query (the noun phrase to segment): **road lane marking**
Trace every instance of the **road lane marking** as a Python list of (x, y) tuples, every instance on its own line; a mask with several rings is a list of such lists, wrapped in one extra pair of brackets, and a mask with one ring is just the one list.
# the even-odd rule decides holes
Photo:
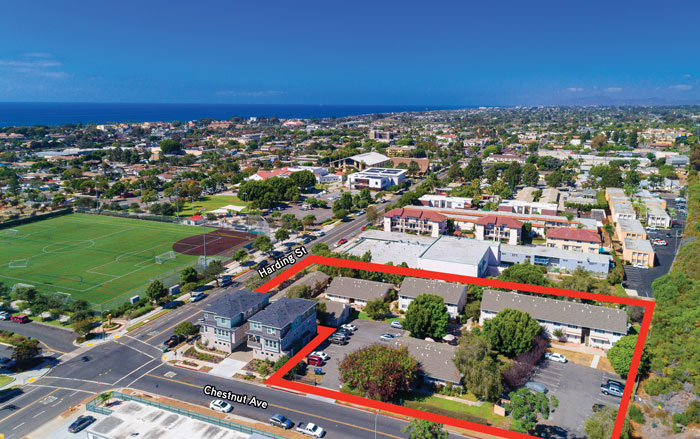
[(45, 413), (45, 410), (42, 410), (42, 411), (33, 416), (33, 418), (37, 418), (38, 417), (44, 413)]
[(13, 431), (19, 428), (25, 424), (25, 422), (23, 422), (19, 424), (12, 429)]
[(150, 373), (151, 372), (158, 368), (162, 366), (163, 365), (159, 363), (154, 367), (143, 374), (141, 375), (126, 386), (127, 388), (134, 384), (135, 382), (148, 375), (151, 376)]
[[(374, 430), (330, 418), (311, 413), (305, 412), (279, 405), (269, 403), (269, 407), (274, 407), (313, 417), (338, 424), (339, 424), (373, 433)], [(201, 386), (170, 378), (163, 377), (147, 373), (145, 376), (147, 376), (164, 380), (173, 382), (184, 385), (201, 389)], [(396, 439), (405, 439), (394, 435), (377, 431), (377, 434), (380, 435)]]
[[(14, 416), (28, 408), (40, 401), (38, 399), (33, 402), (29, 404), (9, 415), (4, 418), (0, 419), (0, 423), (1, 423), (13, 416)], [(60, 389), (56, 389), (44, 396), (44, 398), (49, 396), (58, 391)]]
[(47, 349), (54, 352), (64, 354), (66, 354), (67, 353), (50, 347), (49, 345), (42, 341), (37, 339), (41, 345), (42, 345)]
[(146, 366), (150, 363), (157, 360), (153, 359), (152, 359), (132, 371), (118, 380), (112, 384), (110, 385), (112, 386), (114, 386), (118, 383), (137, 371), (142, 368)]
[(154, 338), (159, 336), (173, 328), (183, 321), (195, 316), (200, 313), (202, 313), (202, 310), (198, 310), (198, 311), (173, 324), (157, 334), (145, 340), (145, 342), (148, 342)]

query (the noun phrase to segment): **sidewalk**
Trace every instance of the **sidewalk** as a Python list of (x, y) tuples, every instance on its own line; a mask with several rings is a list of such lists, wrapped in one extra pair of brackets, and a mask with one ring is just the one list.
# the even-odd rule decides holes
[(12, 381), (4, 386), (0, 387), (0, 391), (1, 390), (12, 387), (12, 386), (28, 384), (33, 382), (40, 378), (46, 374), (50, 371), (51, 367), (50, 363), (45, 361), (40, 365), (32, 369), (23, 372), (17, 373), (12, 373), (4, 374), (14, 379)]
[(581, 345), (576, 343), (568, 342), (562, 342), (551, 340), (551, 347), (592, 355), (597, 355), (602, 357), (606, 357), (606, 351), (602, 349), (586, 346)]

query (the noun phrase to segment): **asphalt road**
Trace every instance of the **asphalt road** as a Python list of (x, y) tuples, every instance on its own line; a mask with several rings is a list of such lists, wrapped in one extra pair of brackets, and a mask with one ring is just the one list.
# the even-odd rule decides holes
[(73, 343), (76, 337), (73, 331), (62, 329), (48, 325), (32, 322), (21, 324), (6, 320), (8, 321), (0, 321), (0, 330), (9, 330), (24, 336), (39, 339), (44, 348), (48, 349), (57, 353), (61, 354), (69, 352), (77, 348)]

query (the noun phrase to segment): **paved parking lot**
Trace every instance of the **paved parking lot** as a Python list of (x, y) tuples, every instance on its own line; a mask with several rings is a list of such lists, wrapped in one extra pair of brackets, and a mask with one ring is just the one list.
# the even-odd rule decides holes
[(544, 424), (555, 425), (563, 429), (554, 429), (552, 437), (571, 437), (583, 435), (584, 422), (592, 413), (593, 404), (604, 404), (618, 409), (620, 398), (603, 395), (600, 391), (600, 385), (608, 379), (613, 379), (624, 383), (624, 380), (614, 374), (569, 362), (565, 364), (544, 360), (540, 364), (531, 380), (545, 385), (549, 391), (548, 396), (555, 395), (559, 401), (559, 406)]
[(324, 374), (319, 385), (331, 389), (336, 390), (341, 387), (338, 372), (338, 367), (345, 355), (362, 347), (375, 343), (382, 343), (379, 339), (380, 335), (386, 332), (403, 336), (407, 336), (407, 331), (391, 328), (387, 323), (364, 320), (355, 320), (350, 322), (359, 328), (350, 338), (348, 343), (341, 346), (324, 341), (316, 350), (322, 350), (332, 358), (323, 366)]

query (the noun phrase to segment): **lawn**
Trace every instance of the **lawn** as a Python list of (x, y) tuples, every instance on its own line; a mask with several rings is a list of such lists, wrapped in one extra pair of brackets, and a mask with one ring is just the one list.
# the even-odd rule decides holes
[(3, 387), (14, 381), (14, 378), (11, 377), (6, 375), (0, 375), (0, 387)]
[[(380, 321), (391, 324), (390, 323), (395, 320), (397, 320), (402, 323), (405, 319), (401, 317), (388, 317)], [(363, 312), (359, 312), (355, 318), (365, 320), (369, 320), (374, 321), (376, 320), (371, 319), (367, 314)]]
[(215, 195), (213, 196), (205, 196), (194, 201), (194, 206), (188, 201), (184, 203), (183, 210), (178, 214), (181, 216), (191, 216), (204, 208), (205, 212), (214, 210), (227, 205), (244, 206), (247, 204), (236, 196), (224, 195)]
[(186, 265), (196, 262), (198, 257), (176, 253), (175, 258), (156, 263), (156, 256), (172, 251), (173, 243), (194, 234), (202, 232), (194, 227), (124, 218), (79, 214), (72, 214), (23, 225), (10, 229), (0, 230), (0, 281), (11, 287), (18, 283), (33, 285), (39, 292), (62, 292), (70, 295), (72, 299), (83, 299), (95, 304), (110, 301), (109, 306), (125, 301), (147, 285), (154, 277), (178, 270)]
[(483, 424), (487, 422), (488, 424), (502, 428), (508, 428), (511, 422), (510, 418), (505, 418), (493, 413), (493, 404), (485, 402), (480, 406), (473, 406), (436, 396), (431, 396), (414, 393), (404, 400), (404, 405), (408, 407), (415, 408), (438, 414), (440, 414)]

